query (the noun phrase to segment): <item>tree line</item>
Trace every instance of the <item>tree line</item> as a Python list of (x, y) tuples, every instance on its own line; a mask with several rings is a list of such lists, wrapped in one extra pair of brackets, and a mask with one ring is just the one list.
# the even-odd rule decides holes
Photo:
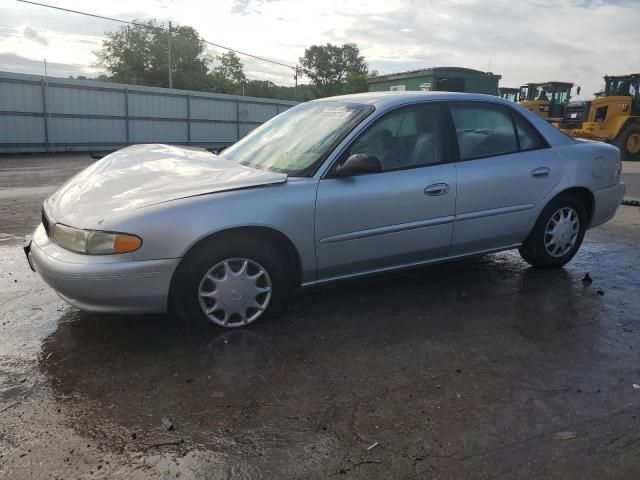
[[(307, 82), (299, 84), (296, 93), (293, 86), (280, 86), (268, 80), (248, 79), (241, 58), (232, 51), (216, 56), (208, 54), (205, 41), (194, 28), (186, 26), (176, 26), (171, 30), (171, 71), (174, 88), (201, 91), (279, 99), (304, 101), (327, 96), (368, 91), (366, 79), (377, 73), (369, 71), (367, 63), (355, 44), (333, 45), (314, 45), (306, 49), (299, 61), (299, 73)], [(143, 24), (127, 25), (114, 32), (108, 32), (101, 49), (95, 53), (97, 57), (96, 66), (107, 72), (97, 80), (162, 87), (168, 87), (169, 30), (163, 25), (151, 20)]]

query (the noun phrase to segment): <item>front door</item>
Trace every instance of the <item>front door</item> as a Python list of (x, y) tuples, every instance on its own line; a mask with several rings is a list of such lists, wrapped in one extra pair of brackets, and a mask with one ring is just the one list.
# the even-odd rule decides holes
[(319, 182), (316, 209), (316, 235), (318, 279), (322, 280), (408, 265), (446, 256), (450, 248), (453, 225), (456, 189), (456, 166), (446, 162), (449, 156), (444, 140), (446, 132), (442, 118), (443, 107), (437, 103), (423, 103), (397, 109), (384, 115), (369, 126), (361, 136), (355, 140), (338, 161), (339, 164), (352, 154), (361, 153), (375, 157), (381, 162), (382, 172), (335, 179), (331, 174)]

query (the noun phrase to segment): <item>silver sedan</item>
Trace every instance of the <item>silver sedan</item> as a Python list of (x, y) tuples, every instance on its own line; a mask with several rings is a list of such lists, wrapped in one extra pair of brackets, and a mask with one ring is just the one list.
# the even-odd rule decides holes
[(218, 155), (166, 145), (137, 145), (114, 152), (75, 176), (44, 202), (41, 223), (25, 246), (29, 263), (62, 298), (84, 311), (122, 313), (147, 313), (174, 310), (189, 321), (232, 327), (244, 326), (282, 308), (292, 289), (343, 279), (515, 248), (534, 268), (562, 267), (577, 253), (587, 229), (612, 219), (624, 194), (619, 151), (613, 146), (570, 138), (524, 108), (492, 96), (450, 93), (367, 93), (303, 103), (272, 119)]

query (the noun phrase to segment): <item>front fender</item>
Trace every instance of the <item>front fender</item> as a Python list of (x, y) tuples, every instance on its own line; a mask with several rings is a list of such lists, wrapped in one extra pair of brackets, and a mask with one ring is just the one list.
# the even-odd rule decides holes
[(182, 258), (191, 247), (204, 238), (221, 231), (241, 227), (266, 227), (277, 231), (289, 238), (299, 252), (304, 282), (315, 275), (314, 215), (317, 180), (312, 178), (292, 179), (288, 183), (205, 195), (171, 201), (143, 208), (110, 220), (101, 227), (136, 234), (142, 238), (143, 246), (133, 254), (136, 260), (146, 260), (172, 258)]

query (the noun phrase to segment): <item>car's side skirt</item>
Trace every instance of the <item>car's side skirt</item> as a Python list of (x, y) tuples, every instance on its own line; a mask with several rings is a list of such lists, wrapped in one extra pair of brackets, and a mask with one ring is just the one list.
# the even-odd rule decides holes
[(343, 275), (325, 278), (313, 281), (301, 283), (301, 287), (305, 288), (341, 280), (364, 277), (377, 274), (391, 272), (433, 264), (443, 263), (455, 260), (487, 254), (500, 252), (517, 248), (521, 245), (521, 242), (497, 248), (489, 249), (458, 255), (442, 257), (414, 262), (405, 264), (397, 265), (374, 269)]

